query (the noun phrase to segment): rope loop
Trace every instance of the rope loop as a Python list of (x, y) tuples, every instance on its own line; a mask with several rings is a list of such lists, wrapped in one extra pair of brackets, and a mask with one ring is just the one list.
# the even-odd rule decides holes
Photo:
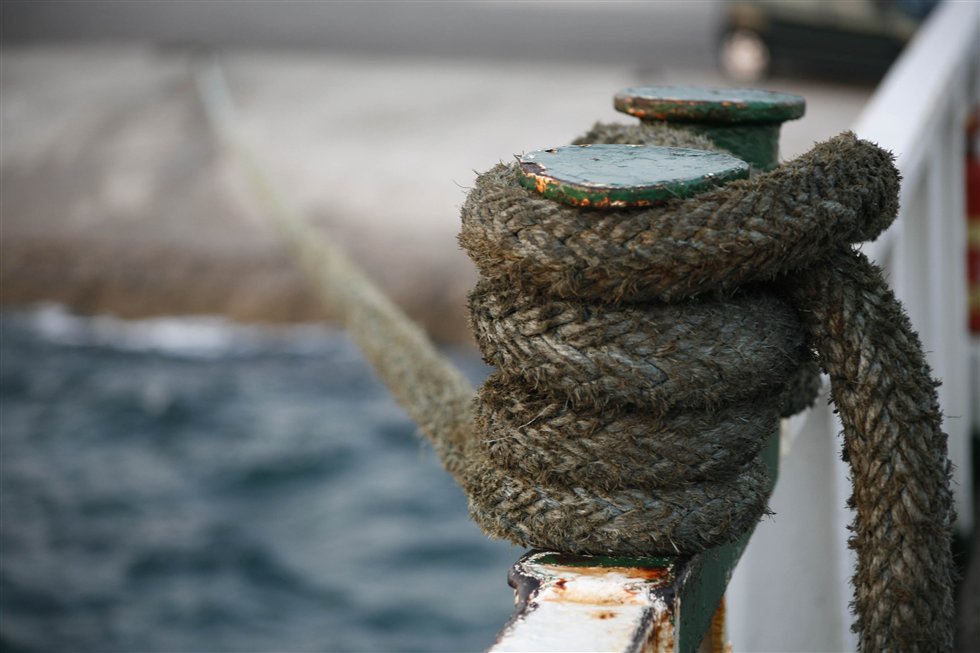
[[(846, 132), (769, 172), (653, 208), (601, 211), (559, 205), (517, 185), (515, 166), (499, 165), (479, 176), (463, 207), (460, 240), (482, 275), (470, 298), (472, 326), (485, 360), (497, 369), (480, 391), (474, 408), (476, 432), (453, 469), (469, 495), (471, 515), (490, 534), (526, 546), (580, 553), (627, 555), (692, 554), (729, 542), (751, 529), (766, 510), (768, 476), (759, 453), (781, 417), (811, 405), (819, 387), (817, 362), (831, 376), (833, 396), (845, 427), (845, 454), (852, 468), (857, 516), (853, 546), (859, 553), (855, 604), (863, 650), (937, 650), (951, 647), (951, 585), (949, 465), (934, 384), (915, 332), (877, 270), (851, 245), (877, 237), (896, 217), (899, 177), (889, 153)], [(598, 125), (579, 142), (611, 142), (713, 148), (703, 138), (666, 127)], [(895, 555), (914, 564), (893, 565)]]

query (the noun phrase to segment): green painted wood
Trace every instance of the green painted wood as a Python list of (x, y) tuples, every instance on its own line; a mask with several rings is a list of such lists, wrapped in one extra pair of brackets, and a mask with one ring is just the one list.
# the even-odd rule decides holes
[(805, 110), (805, 99), (796, 95), (753, 89), (713, 89), (697, 87), (671, 86), (628, 87), (614, 96), (615, 109), (642, 119), (676, 122), (722, 123), (737, 124), (764, 123), (778, 123), (802, 117)]
[(724, 154), (693, 149), (628, 145), (595, 144), (566, 146), (527, 153), (519, 157), (518, 179), (520, 184), (549, 198), (576, 206), (596, 208), (615, 208), (638, 207), (660, 204), (677, 197), (690, 197), (696, 193), (731, 181), (748, 177), (750, 167), (742, 161)]

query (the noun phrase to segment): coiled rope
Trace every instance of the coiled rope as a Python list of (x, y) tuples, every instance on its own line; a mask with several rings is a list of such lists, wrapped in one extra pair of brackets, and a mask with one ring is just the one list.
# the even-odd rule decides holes
[[(447, 465), (468, 492), (472, 517), (489, 533), (523, 545), (578, 553), (633, 554), (695, 553), (732, 540), (752, 527), (766, 509), (766, 472), (758, 454), (778, 415), (792, 413), (811, 402), (816, 388), (810, 348), (832, 381), (832, 395), (844, 425), (844, 456), (851, 466), (857, 515), (851, 545), (858, 553), (854, 606), (863, 650), (945, 650), (951, 648), (952, 588), (950, 468), (935, 387), (915, 332), (876, 268), (850, 244), (873, 239), (896, 217), (899, 177), (887, 152), (845, 133), (770, 172), (653, 209), (594, 211), (559, 205), (517, 185), (515, 166), (500, 165), (479, 176), (463, 208), (460, 241), (483, 275), (470, 300), (474, 329), (485, 359), (497, 369), (481, 390), (474, 410), (477, 433)], [(698, 138), (666, 128), (599, 126), (581, 141), (679, 145), (717, 150)]]
[[(473, 400), (469, 383), (339, 249), (313, 230), (267, 176), (238, 133), (224, 77), (215, 64), (197, 71), (198, 85), (214, 131), (245, 173), (282, 235), (329, 305), (469, 495), (472, 515), (488, 532), (530, 546), (615, 554), (693, 552), (736, 537), (764, 511), (760, 468), (752, 459), (776, 414), (789, 414), (809, 403), (815, 390), (810, 347), (832, 379), (832, 393), (844, 426), (844, 455), (852, 467), (856, 520), (851, 544), (858, 552), (854, 605), (862, 651), (950, 651), (952, 623), (949, 466), (934, 386), (916, 334), (877, 270), (848, 244), (874, 238), (895, 217), (898, 176), (887, 153), (845, 134), (770, 173), (655, 209), (603, 214), (562, 207), (518, 187), (511, 168), (499, 166), (480, 177), (464, 208), (461, 240), (484, 275), (472, 300), (474, 324), (487, 358), (501, 367)], [(578, 142), (650, 144), (715, 149), (709, 140), (663, 127), (598, 125)]]

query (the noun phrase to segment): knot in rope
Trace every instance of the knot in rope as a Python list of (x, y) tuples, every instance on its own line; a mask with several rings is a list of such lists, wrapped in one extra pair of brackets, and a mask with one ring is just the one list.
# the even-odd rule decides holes
[[(899, 178), (889, 153), (844, 133), (775, 170), (654, 208), (602, 212), (559, 205), (517, 185), (515, 166), (500, 165), (479, 176), (463, 208), (460, 241), (482, 274), (470, 301), (473, 328), (485, 360), (497, 369), (480, 390), (474, 410), (476, 432), (453, 469), (469, 495), (471, 514), (486, 532), (522, 545), (570, 552), (626, 555), (693, 554), (733, 540), (752, 528), (765, 510), (770, 478), (759, 453), (782, 417), (810, 405), (819, 387), (816, 360), (831, 377), (833, 395), (845, 428), (845, 451), (855, 482), (858, 629), (879, 638), (862, 644), (870, 650), (924, 637), (933, 646), (949, 636), (951, 565), (948, 540), (952, 515), (948, 463), (933, 382), (914, 331), (875, 267), (850, 245), (875, 238), (896, 216)], [(666, 145), (716, 149), (699, 137), (662, 127), (598, 126), (579, 141)], [(896, 572), (890, 556), (910, 553), (920, 568)], [(897, 614), (886, 596), (913, 606), (916, 618)], [(944, 626), (923, 626), (923, 613)]]

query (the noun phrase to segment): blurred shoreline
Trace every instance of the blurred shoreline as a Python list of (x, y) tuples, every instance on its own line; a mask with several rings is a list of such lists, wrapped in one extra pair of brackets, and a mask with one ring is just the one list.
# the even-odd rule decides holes
[[(3, 189), (0, 249), (0, 304), (11, 307), (52, 300), (81, 313), (137, 318), (172, 314), (223, 315), (244, 322), (289, 323), (321, 321), (330, 318), (262, 215), (252, 191), (216, 146), (192, 81), (194, 51), (146, 46), (24, 43), (0, 48), (0, 185)], [(273, 179), (311, 221), (340, 245), (411, 317), (441, 342), (471, 342), (464, 299), (476, 280), (475, 270), (456, 242), (460, 207), (476, 173), (520, 152), (567, 143), (598, 121), (629, 121), (611, 108), (612, 95), (620, 88), (640, 84), (728, 85), (715, 74), (682, 67), (650, 69), (618, 63), (593, 64), (548, 62), (530, 67), (513, 61), (305, 52), (236, 50), (218, 54), (238, 105), (241, 131)], [(870, 92), (868, 88), (774, 81), (769, 87), (806, 96), (808, 117), (784, 127), (783, 152), (786, 159), (847, 128)]]
[[(114, 46), (4, 48), (1, 62), (3, 147), (0, 170), (4, 198), (0, 258), (1, 305), (20, 306), (42, 301), (59, 302), (81, 313), (137, 318), (165, 315), (222, 315), (239, 321), (276, 324), (321, 321), (330, 317), (258, 209), (254, 195), (216, 146), (193, 86), (191, 56), (186, 52)], [(385, 226), (376, 206), (319, 205), (331, 185), (296, 159), (304, 136), (296, 132), (296, 143), (274, 143), (264, 163), (315, 224), (322, 225), (399, 303), (439, 341), (466, 341), (468, 330), (462, 308), (465, 290), (475, 278), (452, 236), (455, 207), (445, 206), (443, 224)], [(264, 89), (291, 62), (273, 63), (259, 82), (259, 95), (282, 92), (283, 88)], [(284, 100), (323, 92), (301, 77)], [(275, 168), (278, 155), (288, 159), (285, 175)], [(296, 165), (307, 178), (296, 181), (287, 168)], [(319, 116), (309, 111), (303, 124), (317, 123)], [(245, 116), (246, 130), (255, 141), (256, 130)], [(362, 200), (384, 205), (366, 191)], [(274, 130), (280, 115), (272, 114), (268, 123)]]

